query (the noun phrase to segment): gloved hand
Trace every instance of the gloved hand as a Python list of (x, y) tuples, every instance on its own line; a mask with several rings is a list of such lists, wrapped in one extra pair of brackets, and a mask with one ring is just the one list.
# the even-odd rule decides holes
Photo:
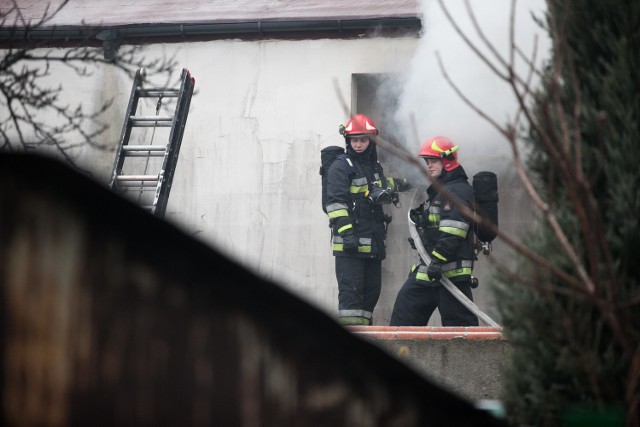
[(358, 251), (358, 238), (352, 233), (348, 234), (343, 236), (343, 251), (346, 252), (353, 253)]
[(422, 207), (418, 208), (412, 209), (409, 212), (409, 216), (412, 221), (417, 225), (420, 224), (421, 220), (423, 211)]
[(442, 265), (439, 263), (432, 260), (427, 269), (427, 273), (430, 279), (434, 280), (440, 280), (442, 277)]
[(389, 189), (383, 189), (379, 187), (375, 186), (368, 194), (367, 199), (371, 204), (378, 205), (390, 204), (392, 202), (393, 196)]
[(416, 250), (417, 249), (415, 243), (414, 239), (410, 237), (409, 236), (408, 241), (412, 249)]

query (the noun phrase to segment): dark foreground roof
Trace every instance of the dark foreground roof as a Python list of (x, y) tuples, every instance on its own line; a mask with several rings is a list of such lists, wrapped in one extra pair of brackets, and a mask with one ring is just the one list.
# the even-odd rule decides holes
[(121, 198), (99, 184), (53, 160), (37, 156), (0, 154), (0, 314), (2, 382), (2, 425), (288, 425), (501, 426), (502, 422), (428, 381), (378, 347), (351, 334), (330, 317), (270, 281), (259, 278), (210, 247)]

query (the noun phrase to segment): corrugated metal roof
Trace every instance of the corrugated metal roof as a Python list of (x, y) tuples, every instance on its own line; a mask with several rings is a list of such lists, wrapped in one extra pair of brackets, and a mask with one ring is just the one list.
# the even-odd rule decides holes
[[(109, 26), (172, 23), (198, 23), (270, 21), (323, 20), (394, 18), (406, 18), (419, 16), (420, 0), (216, 0), (190, 0), (186, 1), (166, 0), (72, 0), (44, 25), (49, 26), (74, 26), (78, 25)], [(28, 21), (40, 19), (48, 9), (49, 14), (61, 4), (63, 0), (16, 0), (20, 14)], [(10, 25), (14, 22), (10, 16), (6, 23)]]

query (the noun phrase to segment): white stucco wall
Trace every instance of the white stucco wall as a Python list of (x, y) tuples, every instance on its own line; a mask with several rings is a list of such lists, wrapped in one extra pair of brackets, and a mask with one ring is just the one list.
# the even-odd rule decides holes
[(199, 93), (194, 97), (166, 219), (174, 221), (190, 233), (220, 249), (265, 277), (274, 279), (304, 298), (333, 313), (337, 307), (337, 295), (326, 215), (322, 212), (320, 198), (319, 153), (324, 146), (344, 143), (336, 128), (349, 117), (334, 91), (334, 80), (348, 101), (351, 96), (351, 74), (356, 73), (387, 72), (397, 71), (413, 57), (414, 39), (331, 40), (310, 41), (219, 42), (190, 44), (179, 56), (194, 75)]

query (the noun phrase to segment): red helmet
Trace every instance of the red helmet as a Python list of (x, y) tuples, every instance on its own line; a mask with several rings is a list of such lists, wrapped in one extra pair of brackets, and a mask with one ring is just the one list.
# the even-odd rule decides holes
[(364, 134), (377, 134), (379, 133), (373, 121), (368, 117), (362, 114), (357, 114), (350, 119), (346, 126), (340, 126), (340, 133), (346, 137)]
[(426, 140), (419, 153), (419, 156), (425, 158), (437, 158), (443, 160), (443, 167), (445, 171), (451, 171), (459, 166), (457, 152), (459, 147), (453, 144), (448, 138), (440, 136), (436, 136)]

